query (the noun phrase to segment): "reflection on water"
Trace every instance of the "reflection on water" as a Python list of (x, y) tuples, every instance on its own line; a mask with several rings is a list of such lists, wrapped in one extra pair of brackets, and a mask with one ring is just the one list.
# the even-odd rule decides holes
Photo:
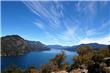
[(74, 52), (63, 50), (52, 49), (49, 51), (43, 51), (43, 53), (52, 53), (57, 54), (62, 52), (63, 51), (64, 51), (66, 55), (78, 55), (76, 54), (78, 53)]

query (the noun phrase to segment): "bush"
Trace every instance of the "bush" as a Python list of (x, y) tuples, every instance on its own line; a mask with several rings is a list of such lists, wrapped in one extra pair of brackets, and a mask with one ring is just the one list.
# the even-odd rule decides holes
[(50, 73), (54, 71), (65, 70), (67, 69), (68, 65), (66, 61), (65, 60), (65, 55), (64, 50), (62, 53), (58, 54), (52, 59), (51, 59), (49, 63), (47, 64), (42, 65), (41, 69), (41, 73), (45, 73), (43, 72), (47, 73)]
[(10, 65), (8, 68), (1, 72), (4, 73), (24, 73), (24, 70), (20, 68), (19, 68), (15, 65)]
[(83, 55), (93, 52), (93, 47), (85, 45), (84, 46), (80, 46), (77, 50), (77, 52), (79, 55)]
[(92, 63), (91, 57), (92, 59), (92, 57), (95, 53), (96, 52), (92, 50), (94, 49), (90, 46), (82, 46), (78, 48), (77, 51), (77, 52), (79, 55), (74, 57), (73, 60), (73, 61), (78, 62), (81, 64), (88, 64)]

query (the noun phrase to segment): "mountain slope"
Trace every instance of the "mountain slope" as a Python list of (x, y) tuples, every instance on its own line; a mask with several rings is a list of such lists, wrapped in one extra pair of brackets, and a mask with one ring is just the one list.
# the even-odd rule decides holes
[(35, 51), (39, 51), (48, 50), (50, 49), (43, 44), (39, 42), (36, 42), (25, 40), (21, 37), (17, 35), (11, 35), (7, 36), (1, 37), (1, 55), (5, 56), (6, 54), (6, 56), (15, 55), (20, 55), (26, 53), (24, 52)]
[(49, 48), (45, 45), (38, 41), (27, 41), (26, 39), (27, 44), (28, 44), (32, 51), (41, 51), (50, 50), (50, 48)]

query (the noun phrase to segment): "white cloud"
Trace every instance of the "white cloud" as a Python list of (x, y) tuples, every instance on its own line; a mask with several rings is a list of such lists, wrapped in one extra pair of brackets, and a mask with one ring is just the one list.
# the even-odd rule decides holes
[(39, 28), (43, 30), (45, 30), (44, 24), (40, 21), (37, 21), (33, 23)]
[(108, 1), (100, 1), (100, 3), (103, 7), (107, 5), (108, 3)]
[(108, 27), (109, 29), (110, 25), (110, 18), (109, 20), (102, 24), (101, 28), (99, 29), (102, 30), (103, 30), (103, 29)]
[(110, 30), (108, 30), (110, 26), (110, 20), (109, 20), (105, 22), (101, 24), (100, 23), (100, 28), (94, 28), (96, 29), (92, 28), (89, 28), (89, 27), (86, 29), (85, 30), (86, 35), (89, 36), (99, 35), (105, 33), (105, 31), (102, 31), (106, 29), (106, 33), (107, 31), (109, 35), (110, 34)]
[(76, 26), (72, 27), (74, 26), (66, 26), (66, 30), (67, 29), (64, 33), (64, 35), (69, 37), (73, 37), (77, 28)]
[(80, 44), (95, 43), (104, 44), (108, 45), (109, 44), (110, 46), (110, 35), (107, 35), (107, 36), (99, 38), (85, 38), (80, 40), (79, 43)]
[(94, 29), (89, 29), (85, 31), (87, 36), (91, 36), (96, 34), (96, 30)]
[(90, 2), (84, 1), (86, 2), (80, 1), (75, 4), (77, 5), (75, 5), (78, 12), (82, 12), (86, 14), (90, 13), (89, 14), (89, 16), (91, 16), (95, 14), (96, 12), (96, 2), (94, 1)]

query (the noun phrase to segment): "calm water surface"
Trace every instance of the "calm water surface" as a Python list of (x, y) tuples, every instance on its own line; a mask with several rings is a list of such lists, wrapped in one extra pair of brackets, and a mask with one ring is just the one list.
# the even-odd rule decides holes
[[(55, 57), (55, 55), (61, 52), (61, 50), (57, 50), (53, 49), (49, 51), (39, 52), (32, 52), (25, 54), (21, 56), (9, 56), (1, 57), (1, 69), (4, 69), (11, 64), (14, 64), (18, 66), (18, 67), (25, 68), (29, 67), (30, 65), (34, 65), (38, 68), (41, 68), (39, 67), (43, 64), (49, 63), (47, 62), (54, 57)], [(67, 57), (67, 59), (66, 59), (68, 63), (72, 63), (72, 59), (74, 55), (77, 55), (76, 52), (73, 52), (65, 51), (65, 53)]]

